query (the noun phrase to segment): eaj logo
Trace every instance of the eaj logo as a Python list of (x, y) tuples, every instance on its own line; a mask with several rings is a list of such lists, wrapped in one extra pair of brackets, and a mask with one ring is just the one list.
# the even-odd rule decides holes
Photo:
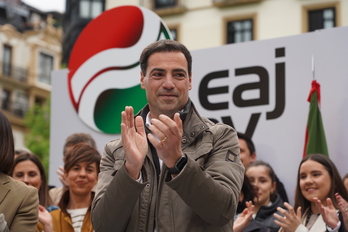
[(81, 33), (76, 42), (70, 56), (68, 67), (69, 71), (68, 78), (69, 92), (72, 103), (80, 119), (91, 128), (97, 131), (104, 133), (115, 134), (120, 133), (121, 113), (125, 106), (133, 106), (136, 113), (147, 103), (145, 92), (140, 86), (140, 69), (138, 60), (141, 52), (148, 44), (160, 39), (171, 39), (169, 31), (162, 20), (153, 12), (143, 7), (129, 6), (121, 6), (104, 12), (104, 13), (90, 22)]

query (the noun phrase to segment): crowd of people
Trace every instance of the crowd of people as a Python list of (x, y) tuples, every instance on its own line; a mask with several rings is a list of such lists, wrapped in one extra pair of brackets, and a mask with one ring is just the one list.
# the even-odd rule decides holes
[(284, 186), (269, 163), (257, 159), (256, 151), (253, 141), (246, 135), (236, 131), (230, 126), (212, 122), (198, 113), (188, 95), (191, 85), (192, 58), (186, 47), (177, 42), (169, 40), (161, 40), (151, 44), (144, 49), (140, 57), (141, 77), (141, 86), (146, 92), (148, 103), (136, 116), (132, 107), (126, 107), (122, 113), (121, 138), (107, 143), (102, 157), (97, 150), (95, 140), (87, 133), (76, 133), (68, 137), (63, 148), (63, 157), (64, 167), (59, 167), (57, 174), (62, 184), (61, 188), (49, 186), (44, 168), (39, 158), (28, 150), (15, 150), (11, 126), (5, 115), (0, 111), (0, 231), (88, 232), (97, 231), (147, 231), (152, 232), (175, 231), (296, 232), (348, 232), (348, 174), (342, 178), (333, 162), (326, 156), (319, 154), (311, 154), (302, 159), (298, 167), (294, 204), (290, 204)]

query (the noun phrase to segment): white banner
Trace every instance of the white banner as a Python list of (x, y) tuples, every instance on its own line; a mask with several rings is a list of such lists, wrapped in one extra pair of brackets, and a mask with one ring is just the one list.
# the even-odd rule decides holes
[[(192, 51), (193, 61), (193, 88), (190, 92), (190, 96), (201, 115), (217, 121), (232, 124), (239, 131), (251, 135), (256, 147), (257, 159), (269, 162), (279, 178), (284, 183), (291, 203), (293, 202), (298, 166), (302, 158), (305, 132), (309, 107), (307, 100), (313, 79), (312, 68), (312, 56), (315, 63), (315, 78), (321, 85), (321, 109), (330, 157), (337, 166), (342, 176), (348, 172), (346, 153), (348, 149), (348, 91), (348, 27), (342, 27), (313, 32), (300, 35), (275, 39), (226, 45), (219, 47)], [(60, 186), (56, 171), (59, 165), (62, 165), (62, 153), (64, 141), (71, 133), (84, 132), (91, 134), (97, 142), (98, 149), (102, 152), (105, 143), (119, 137), (119, 135), (102, 134), (87, 127), (79, 118), (70, 101), (67, 86), (67, 69), (53, 72), (52, 81), (51, 138), (50, 159), (50, 171), (49, 180), (50, 184)]]

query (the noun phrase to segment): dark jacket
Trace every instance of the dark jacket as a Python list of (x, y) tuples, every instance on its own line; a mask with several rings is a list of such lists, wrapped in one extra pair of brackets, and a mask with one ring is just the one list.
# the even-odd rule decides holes
[[(274, 219), (275, 221), (277, 219), (272, 215), (275, 213), (282, 215), (277, 211), (277, 207), (281, 207), (284, 208), (282, 199), (280, 197), (278, 193), (275, 200), (273, 201), (271, 206), (262, 206), (257, 213), (255, 218), (243, 232), (252, 232), (256, 231), (261, 232), (265, 231), (264, 228), (265, 227), (267, 228), (266, 232), (276, 232), (278, 231), (280, 227), (274, 223)], [(260, 230), (251, 230), (256, 227), (256, 229), (258, 225), (259, 229)], [(257, 223), (253, 222), (254, 221), (258, 222)]]
[(252, 220), (248, 226), (242, 231), (245, 232), (269, 232), (270, 230), (261, 222), (254, 220)]

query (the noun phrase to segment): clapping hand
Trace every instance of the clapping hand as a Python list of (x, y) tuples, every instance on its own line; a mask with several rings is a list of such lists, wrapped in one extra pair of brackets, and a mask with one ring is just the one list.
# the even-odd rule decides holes
[(301, 207), (298, 207), (296, 214), (295, 211), (291, 205), (285, 202), (284, 205), (287, 209), (288, 211), (280, 207), (277, 208), (278, 212), (279, 212), (285, 216), (283, 217), (275, 213), (274, 216), (277, 220), (273, 221), (279, 226), (282, 227), (282, 231), (287, 232), (292, 232), (296, 231), (297, 227), (301, 224), (302, 224), (301, 219)]
[(254, 213), (254, 206), (251, 201), (247, 201), (249, 202), (246, 202), (247, 209), (246, 207), (243, 211), (237, 218), (234, 222), (233, 229), (234, 232), (241, 232), (249, 225), (252, 218), (252, 214)]

